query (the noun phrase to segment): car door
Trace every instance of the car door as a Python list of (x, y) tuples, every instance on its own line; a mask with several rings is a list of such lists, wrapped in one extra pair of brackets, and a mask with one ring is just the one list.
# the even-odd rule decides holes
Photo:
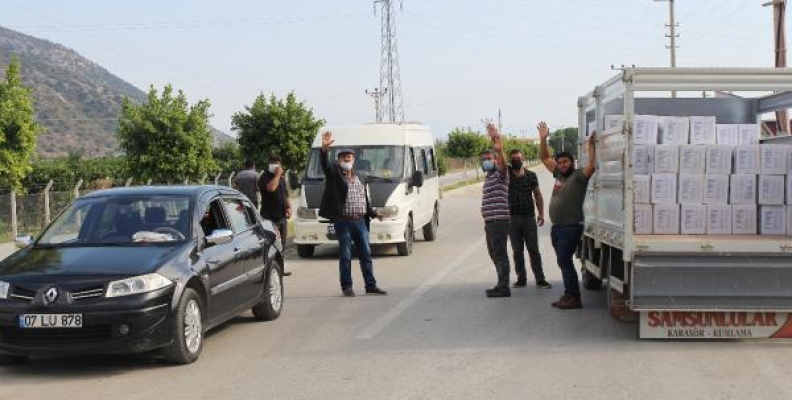
[(419, 170), (417, 160), (418, 149), (410, 147), (408, 149), (407, 172), (408, 170), (407, 176), (408, 182), (406, 200), (413, 214), (414, 229), (417, 228), (417, 223), (416, 218), (420, 217), (419, 213), (421, 212), (421, 188), (410, 186), (414, 173)]
[(245, 276), (238, 286), (232, 290), (237, 290), (240, 303), (247, 302), (259, 294), (261, 288), (260, 281), (254, 278), (260, 276), (264, 266), (264, 255), (261, 248), (266, 244), (264, 237), (256, 227), (258, 221), (250, 211), (251, 207), (246, 205), (247, 201), (239, 198), (225, 197), (222, 201), (232, 229), (234, 233), (233, 243), (237, 261), (241, 267), (240, 273)]
[[(208, 269), (208, 277), (210, 288), (210, 299), (208, 307), (210, 319), (212, 320), (226, 316), (233, 311), (242, 300), (239, 293), (239, 286), (244, 283), (245, 272), (243, 263), (238, 259), (237, 244), (233, 237), (229, 242), (221, 244), (207, 244), (202, 253)], [(215, 197), (204, 211), (204, 215), (200, 224), (203, 230), (204, 235), (208, 236), (220, 230), (226, 230), (233, 231), (225, 212), (222, 199)]]

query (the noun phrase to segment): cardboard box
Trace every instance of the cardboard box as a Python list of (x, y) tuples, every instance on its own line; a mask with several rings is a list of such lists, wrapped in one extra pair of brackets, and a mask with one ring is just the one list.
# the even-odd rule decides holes
[(706, 166), (705, 171), (708, 174), (722, 174), (727, 175), (732, 173), (732, 153), (733, 147), (726, 145), (707, 145), (705, 159)]
[(678, 192), (678, 203), (685, 205), (703, 204), (703, 196), (704, 174), (680, 174), (678, 178), (679, 183)]
[(729, 204), (733, 205), (738, 204), (748, 204), (753, 205), (757, 204), (757, 190), (756, 175), (750, 174), (735, 174), (730, 176), (730, 185)]
[(635, 145), (633, 149), (633, 174), (651, 174), (654, 170), (653, 162), (654, 154), (654, 146), (640, 145)]
[(653, 234), (679, 234), (680, 230), (679, 223), (680, 225), (680, 206), (676, 204), (672, 204), (668, 205), (654, 205), (653, 210)]
[(760, 175), (758, 183), (758, 205), (785, 205), (785, 190), (786, 176), (782, 175)]
[(623, 128), (624, 120), (623, 115), (606, 115), (604, 119), (604, 128), (606, 132), (612, 132)]
[(718, 124), (716, 130), (716, 144), (735, 146), (739, 144), (739, 124)]
[(652, 174), (651, 187), (651, 202), (654, 204), (677, 204), (677, 174)]
[(706, 147), (699, 145), (686, 145), (680, 147), (679, 167), (679, 171), (685, 173), (696, 173), (703, 174), (705, 171), (705, 153)]
[(651, 203), (651, 180), (649, 175), (633, 175), (633, 179), (634, 183), (633, 187), (634, 203), (638, 204), (642, 203), (647, 204)]
[(706, 233), (712, 235), (728, 235), (732, 234), (732, 208), (728, 205), (708, 205), (707, 212), (707, 226)]
[(679, 170), (679, 151), (680, 147), (677, 145), (656, 145), (654, 148), (654, 156), (653, 161), (654, 169), (654, 173), (677, 173)]
[(689, 143), (690, 119), (687, 117), (675, 117), (666, 116), (658, 118), (658, 143), (662, 144), (685, 145)]
[(735, 235), (757, 235), (757, 205), (732, 205), (732, 233)]
[(657, 144), (658, 126), (658, 117), (649, 115), (634, 115), (633, 122), (633, 132), (634, 144), (651, 145)]
[(759, 144), (760, 138), (760, 128), (759, 124), (740, 124), (738, 128), (739, 129), (738, 136), (738, 145), (755, 145)]
[(681, 227), (680, 225), (681, 234), (706, 234), (706, 224), (707, 206), (698, 204), (700, 205), (682, 205), (681, 208)]
[(760, 174), (760, 155), (761, 153), (759, 145), (748, 145), (746, 146), (738, 146), (734, 148), (734, 162), (733, 169), (736, 174)]
[(712, 175), (708, 174), (704, 176), (703, 195), (703, 203), (710, 205), (724, 205), (728, 204), (729, 188), (729, 175)]
[(717, 143), (717, 130), (716, 117), (712, 116), (695, 116), (689, 118), (690, 127), (689, 144), (696, 144), (709, 145)]
[(786, 209), (786, 213), (787, 219), (786, 217), (787, 236), (792, 236), (792, 206), (787, 206)]
[(759, 146), (761, 149), (760, 159), (761, 171), (762, 174), (773, 174), (782, 175), (787, 173), (788, 169), (787, 164), (788, 150), (789, 146), (785, 145), (776, 145), (767, 144)]
[(648, 235), (653, 233), (653, 206), (649, 204), (636, 204), (634, 208), (634, 224), (635, 234), (644, 234)]
[(759, 206), (760, 220), (760, 235), (786, 235), (787, 231), (786, 227), (787, 215), (787, 207), (783, 206)]

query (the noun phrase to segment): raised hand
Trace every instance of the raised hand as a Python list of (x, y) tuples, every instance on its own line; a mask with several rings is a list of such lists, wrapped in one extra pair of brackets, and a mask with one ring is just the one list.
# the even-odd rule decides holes
[(327, 131), (322, 134), (322, 149), (325, 150), (329, 149), (329, 147), (335, 142), (332, 138), (332, 133), (329, 131)]
[(537, 128), (539, 132), (539, 135), (540, 139), (546, 139), (550, 136), (550, 131), (546, 123), (546, 122), (543, 121), (538, 124)]

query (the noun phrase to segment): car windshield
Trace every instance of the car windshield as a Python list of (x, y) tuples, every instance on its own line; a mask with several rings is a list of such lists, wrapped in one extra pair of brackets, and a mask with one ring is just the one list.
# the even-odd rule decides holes
[(175, 242), (184, 240), (190, 236), (190, 199), (183, 196), (124, 196), (112, 197), (79, 199), (74, 202), (52, 222), (37, 242), (36, 246), (61, 245), (93, 245), (150, 243), (155, 242)]
[[(340, 151), (348, 149), (354, 151), (355, 155), (355, 163), (354, 168), (360, 175), (372, 178), (379, 178), (389, 180), (400, 180), (404, 174), (404, 164), (405, 148), (398, 146), (338, 146), (330, 149), (329, 160), (334, 163)], [(320, 163), (320, 149), (312, 149), (306, 175), (307, 179), (323, 179), (324, 177)]]

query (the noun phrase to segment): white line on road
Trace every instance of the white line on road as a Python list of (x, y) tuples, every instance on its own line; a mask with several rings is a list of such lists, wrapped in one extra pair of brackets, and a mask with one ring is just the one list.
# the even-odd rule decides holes
[(358, 335), (355, 339), (365, 340), (374, 338), (431, 288), (447, 276), (465, 261), (485, 243), (484, 238), (469, 246), (466, 250), (450, 263), (448, 264), (420, 286), (415, 289), (406, 297), (397, 304)]

